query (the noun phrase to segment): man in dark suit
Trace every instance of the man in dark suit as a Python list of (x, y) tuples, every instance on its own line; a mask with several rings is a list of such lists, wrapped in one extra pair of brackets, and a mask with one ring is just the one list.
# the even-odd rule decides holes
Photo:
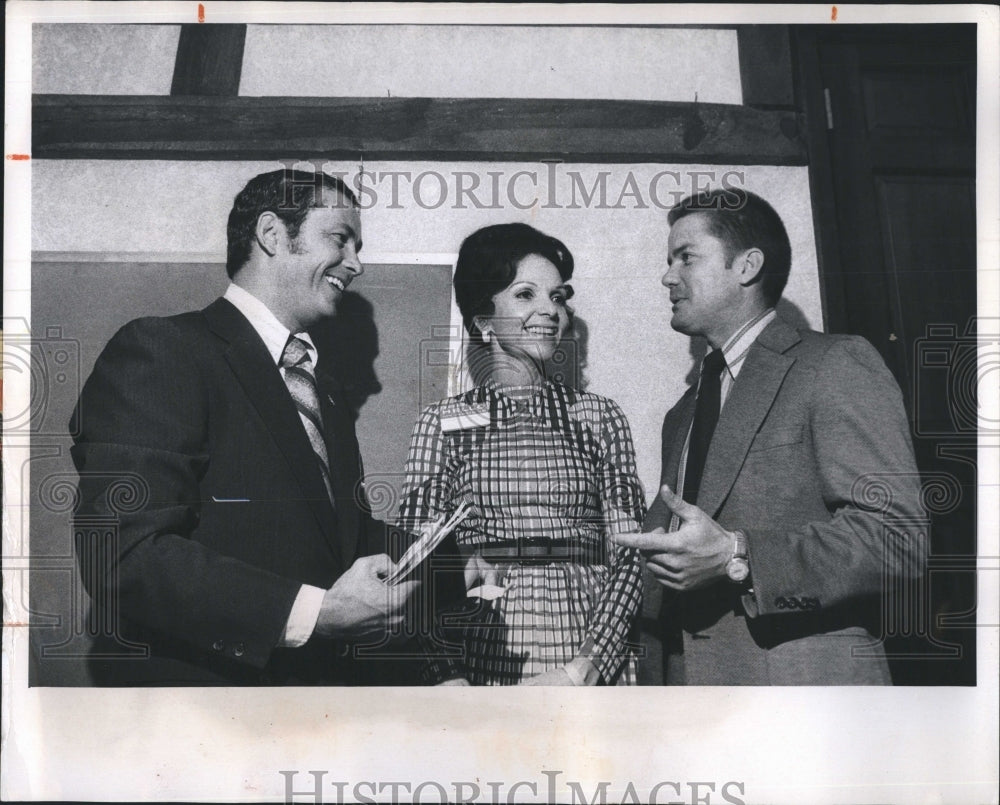
[(646, 638), (649, 658), (641, 674), (649, 684), (887, 684), (891, 682), (880, 637), (894, 589), (922, 578), (926, 537), (919, 482), (900, 390), (876, 350), (862, 338), (795, 330), (773, 310), (788, 279), (791, 247), (780, 217), (764, 200), (746, 191), (729, 189), (690, 196), (669, 212), (668, 269), (662, 280), (670, 293), (673, 329), (707, 339), (709, 348), (699, 380), (667, 414), (663, 424), (661, 491), (648, 513), (643, 534), (620, 535), (617, 541), (646, 551), (648, 573)]
[[(381, 578), (394, 567), (384, 551), (384, 526), (370, 519), (360, 494), (361, 460), (351, 412), (307, 331), (334, 314), (349, 283), (360, 274), (361, 224), (355, 196), (338, 178), (284, 169), (257, 176), (237, 195), (229, 217), (227, 271), (232, 281), (224, 296), (204, 309), (166, 318), (143, 318), (125, 325), (104, 348), (74, 411), (72, 456), (81, 478), (75, 528), (81, 574), (98, 619), (120, 612), (116, 639), (98, 639), (90, 662), (95, 681), (105, 684), (291, 684), (364, 682), (364, 664), (350, 661), (350, 643), (376, 639), (398, 623), (415, 581), (388, 588)], [(121, 659), (118, 641), (149, 647), (147, 659)]]

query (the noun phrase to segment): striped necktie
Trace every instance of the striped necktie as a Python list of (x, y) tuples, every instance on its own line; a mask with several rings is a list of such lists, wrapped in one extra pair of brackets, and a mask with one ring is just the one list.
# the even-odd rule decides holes
[(293, 400), (314, 452), (317, 458), (322, 476), (331, 504), (334, 502), (328, 456), (323, 433), (323, 427), (316, 381), (312, 363), (305, 341), (291, 334), (281, 357), (281, 366), (284, 370), (284, 380)]

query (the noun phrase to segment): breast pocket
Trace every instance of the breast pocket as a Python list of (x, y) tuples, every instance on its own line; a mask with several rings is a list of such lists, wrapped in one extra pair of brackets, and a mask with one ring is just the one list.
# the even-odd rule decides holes
[(750, 452), (757, 452), (802, 443), (804, 436), (804, 429), (802, 425), (762, 429), (755, 437), (750, 448)]

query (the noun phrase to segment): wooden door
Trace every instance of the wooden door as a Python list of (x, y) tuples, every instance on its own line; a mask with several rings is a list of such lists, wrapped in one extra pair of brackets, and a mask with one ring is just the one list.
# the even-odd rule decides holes
[(799, 85), (809, 124), (810, 168), (816, 211), (827, 329), (863, 335), (878, 348), (903, 390), (929, 511), (932, 558), (927, 584), (911, 592), (901, 620), (885, 630), (896, 682), (902, 684), (975, 684), (976, 379), (977, 375), (976, 264), (975, 145), (976, 29), (971, 25), (828, 27), (798, 31)]

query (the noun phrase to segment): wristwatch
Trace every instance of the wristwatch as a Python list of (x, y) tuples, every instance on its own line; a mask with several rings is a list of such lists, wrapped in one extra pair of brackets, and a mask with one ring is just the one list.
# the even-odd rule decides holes
[(732, 532), (735, 538), (733, 554), (726, 566), (726, 573), (730, 580), (737, 583), (742, 583), (749, 577), (750, 571), (747, 538), (744, 532), (737, 530)]

